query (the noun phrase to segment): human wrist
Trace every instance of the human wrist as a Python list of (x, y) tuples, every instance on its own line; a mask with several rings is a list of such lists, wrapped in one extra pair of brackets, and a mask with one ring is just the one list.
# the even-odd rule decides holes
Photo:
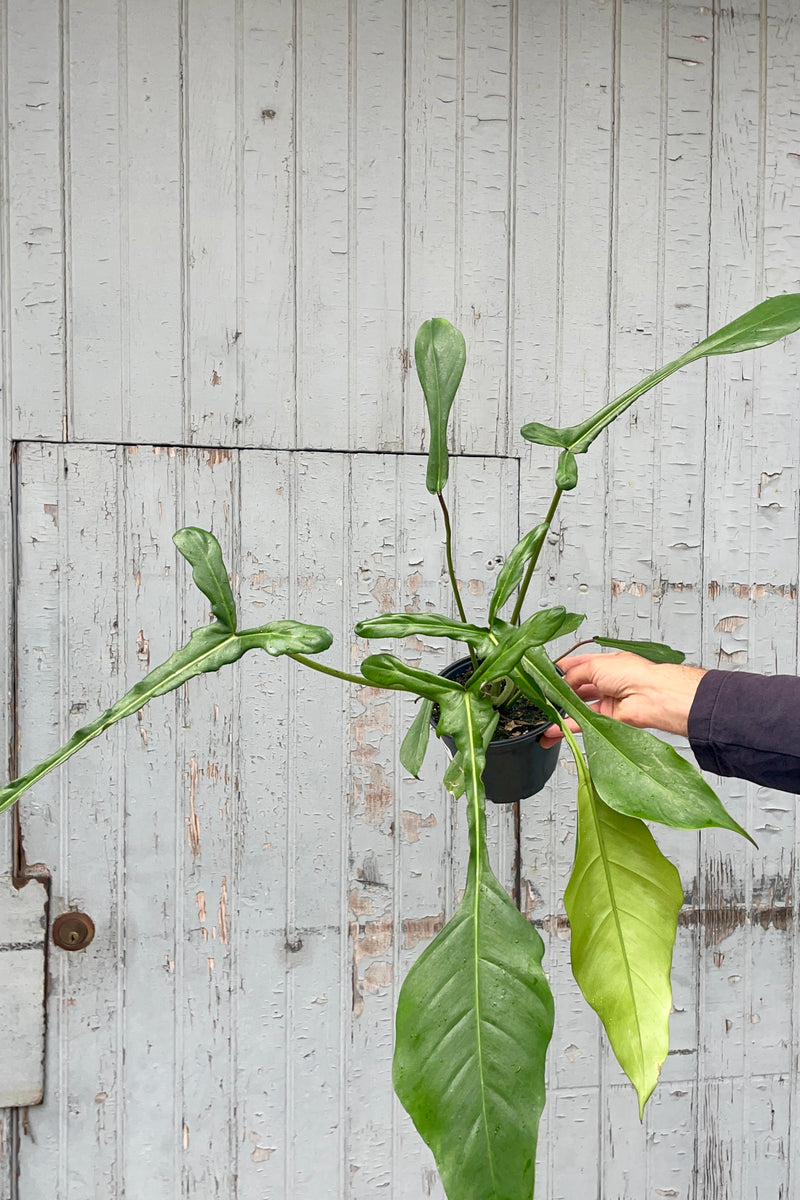
[(648, 725), (661, 731), (687, 737), (689, 713), (702, 677), (707, 673), (703, 668), (681, 665), (659, 664), (648, 689), (647, 706), (649, 718)]

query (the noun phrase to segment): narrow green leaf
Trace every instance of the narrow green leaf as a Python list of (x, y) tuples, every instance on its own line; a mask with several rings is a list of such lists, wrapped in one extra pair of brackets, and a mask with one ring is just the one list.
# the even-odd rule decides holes
[(463, 692), (446, 696), (441, 721), (458, 746), (465, 783), (471, 855), (464, 898), (454, 916), (412, 968), (400, 991), (393, 1073), (395, 1091), (433, 1153), (449, 1200), (531, 1200), (538, 1124), (545, 1098), (544, 1071), (546, 1050), (552, 1032), (553, 1002), (541, 965), (543, 946), (540, 936), (515, 907), (490, 870), (485, 840), (485, 797), (481, 780), (487, 731), (496, 718), (488, 701)]
[(538, 525), (526, 533), (510, 552), (498, 575), (489, 608), (489, 626), (493, 625), (496, 615), (513, 593), (521, 581), (527, 564), (538, 552), (547, 534), (549, 524), (545, 522)]
[(766, 346), (800, 329), (800, 293), (775, 296), (761, 303), (712, 334), (689, 352), (695, 358), (711, 355), (741, 352)]
[(518, 627), (501, 622), (493, 636), (497, 642), (468, 682), (468, 690), (475, 692), (484, 683), (509, 674), (517, 665), (528, 648), (540, 646), (558, 636), (564, 627), (571, 629), (575, 628), (574, 621), (580, 622), (584, 619), (577, 614), (569, 614), (561, 605), (535, 613)]
[(212, 613), (223, 628), (230, 632), (235, 632), (237, 624), (236, 607), (219, 543), (212, 533), (199, 528), (189, 526), (176, 531), (172, 540), (181, 554), (191, 565), (195, 584), (211, 602)]
[(9, 807), (29, 788), (45, 775), (111, 726), (142, 708), (151, 700), (177, 688), (196, 675), (215, 671), (237, 660), (250, 649), (259, 648), (274, 656), (294, 652), (316, 653), (328, 648), (333, 638), (327, 629), (287, 620), (244, 631), (239, 634), (230, 632), (220, 621), (193, 631), (187, 644), (162, 664), (149, 673), (92, 723), (76, 731), (70, 740), (52, 755), (0, 790), (0, 812)]
[(399, 753), (400, 762), (404, 767), (414, 778), (418, 778), (419, 771), (424, 760), (429, 742), (433, 701), (429, 699), (422, 699), (417, 713), (402, 742)]
[(355, 630), (357, 635), (366, 638), (403, 638), (411, 636), (426, 637), (442, 637), (455, 641), (461, 641), (476, 648), (480, 657), (491, 647), (488, 628), (482, 628), (434, 613), (395, 613), (382, 615), (356, 623)]
[[(765, 301), (708, 337), (678, 358), (663, 366), (600, 409), (581, 424), (556, 430), (548, 430), (546, 444), (562, 446), (576, 454), (585, 452), (598, 435), (640, 397), (679, 369), (706, 356), (741, 352), (765, 346), (796, 331), (800, 326), (800, 293), (775, 297)], [(522, 436), (533, 442), (543, 442), (542, 431), (548, 428), (532, 423), (522, 427)]]
[(672, 1003), (670, 973), (678, 916), (684, 897), (678, 873), (661, 853), (644, 822), (615, 812), (598, 797), (584, 768), (579, 768), (577, 849), (574, 867), (564, 897), (571, 928), (571, 958), (573, 973), (588, 1003), (600, 1016), (618, 1061), (638, 1092), (640, 1115), (654, 1088), (669, 1048), (669, 1019)]
[(361, 663), (361, 671), (365, 678), (375, 685), (395, 690), (404, 690), (427, 698), (442, 704), (443, 698), (454, 692), (463, 694), (464, 689), (457, 683), (438, 675), (407, 665), (393, 655), (387, 654), (370, 655)]
[(578, 472), (577, 461), (573, 452), (569, 449), (562, 449), (558, 459), (555, 477), (556, 486), (563, 491), (573, 490), (578, 484)]
[(463, 335), (444, 318), (434, 318), (421, 325), (415, 340), (415, 366), (425, 398), (429, 418), (430, 440), (426, 485), (429, 492), (435, 494), (442, 492), (448, 477), (447, 427), (450, 411), (466, 364), (466, 347)]
[(632, 727), (599, 714), (582, 702), (562, 678), (543, 649), (532, 649), (525, 654), (521, 665), (553, 702), (562, 708), (580, 724), (594, 785), (605, 803), (617, 812), (683, 829), (714, 827), (725, 828), (753, 840), (729, 814), (697, 769), (670, 746), (645, 730)]
[(595, 637), (591, 639), (597, 644), (605, 647), (634, 653), (655, 663), (666, 663), (679, 664), (684, 662), (685, 654), (662, 643), (645, 641), (614, 639), (605, 637)]

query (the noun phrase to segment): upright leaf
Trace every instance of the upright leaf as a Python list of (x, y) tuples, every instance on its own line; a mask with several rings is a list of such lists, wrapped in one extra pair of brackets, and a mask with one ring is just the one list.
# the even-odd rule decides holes
[(719, 799), (694, 766), (667, 744), (645, 730), (632, 727), (599, 714), (582, 702), (562, 678), (543, 649), (532, 649), (525, 654), (521, 665), (551, 700), (576, 720), (581, 728), (593, 782), (604, 802), (618, 812), (634, 817), (656, 821), (675, 828), (694, 829), (715, 826), (749, 836), (727, 812)]
[(442, 493), (448, 477), (447, 427), (450, 411), (466, 364), (466, 347), (463, 335), (444, 318), (434, 318), (421, 325), (415, 340), (415, 366), (424, 395), (429, 418), (430, 438), (426, 484), (427, 490), (433, 494)]
[(396, 1092), (422, 1136), (432, 1150), (449, 1200), (532, 1200), (538, 1121), (544, 1104), (544, 1062), (553, 1022), (553, 1003), (541, 965), (542, 939), (515, 907), (490, 870), (485, 840), (485, 797), (481, 780), (487, 731), (495, 717), (487, 700), (462, 692), (445, 696), (440, 722), (457, 743), (466, 792), (470, 853), (466, 891), (457, 912), (412, 968), (400, 991), (393, 1075)]
[(523, 438), (536, 443), (561, 446), (575, 454), (584, 453), (599, 434), (641, 396), (681, 368), (704, 357), (745, 351), (765, 346), (800, 329), (800, 293), (774, 297), (762, 303), (706, 338), (677, 359), (661, 367), (578, 425), (556, 430), (536, 422), (527, 423), (521, 430)]
[(489, 608), (489, 626), (493, 625), (496, 615), (513, 593), (521, 581), (528, 562), (537, 555), (547, 534), (549, 526), (544, 522), (531, 529), (515, 546), (508, 555), (498, 575)]
[(221, 626), (230, 632), (234, 632), (237, 626), (236, 607), (219, 543), (212, 533), (192, 526), (179, 529), (173, 536), (173, 541), (179, 551), (192, 567), (194, 584), (204, 593), (211, 603), (212, 613)]
[(670, 976), (673, 949), (683, 894), (678, 872), (661, 853), (644, 822), (623, 815), (606, 806), (594, 790), (585, 768), (579, 765), (577, 850), (573, 871), (564, 897), (571, 928), (571, 960), (574, 975), (588, 1003), (598, 1013), (620, 1064), (637, 1090), (640, 1114), (655, 1085), (669, 1049), (669, 1019), (672, 1003)]

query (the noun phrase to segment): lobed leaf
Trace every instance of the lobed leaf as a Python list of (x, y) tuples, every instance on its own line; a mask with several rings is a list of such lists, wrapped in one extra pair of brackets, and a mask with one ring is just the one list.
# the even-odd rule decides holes
[(597, 713), (577, 697), (542, 649), (533, 649), (525, 653), (522, 666), (553, 702), (562, 707), (580, 726), (594, 785), (605, 803), (619, 813), (661, 823), (675, 828), (694, 829), (709, 827), (725, 828), (752, 839), (730, 815), (697, 769), (670, 746), (645, 730), (632, 727)]
[(682, 664), (685, 659), (685, 654), (662, 643), (648, 641), (615, 639), (604, 637), (595, 637), (591, 640), (601, 646), (634, 653), (654, 663), (663, 663)]
[(765, 346), (800, 329), (800, 293), (774, 297), (762, 303), (706, 338), (677, 359), (663, 366), (577, 425), (556, 430), (535, 422), (527, 424), (521, 430), (522, 436), (530, 441), (548, 445), (558, 445), (575, 454), (584, 453), (599, 434), (639, 398), (682, 367), (707, 356), (741, 352)]
[(466, 347), (463, 334), (443, 318), (433, 318), (422, 325), (416, 334), (414, 355), (417, 374), (424, 394), (430, 424), (430, 442), (426, 482), (427, 490), (433, 494), (442, 492), (447, 481), (449, 468), (447, 445), (447, 428), (450, 411), (466, 364)]
[(358, 622), (354, 628), (357, 635), (366, 638), (388, 637), (401, 638), (412, 636), (427, 637), (444, 637), (451, 640), (464, 642), (474, 647), (481, 657), (492, 646), (487, 628), (464, 623), (458, 620), (433, 613), (396, 613), (385, 614)]
[(317, 653), (329, 647), (333, 636), (326, 628), (285, 620), (237, 633), (230, 632), (220, 621), (193, 631), (187, 644), (150, 672), (93, 722), (79, 729), (63, 747), (0, 790), (0, 812), (9, 807), (29, 788), (40, 779), (114, 724), (138, 711), (153, 699), (177, 688), (196, 675), (217, 671), (222, 667), (237, 660), (249, 650), (259, 648), (274, 656), (290, 653)]
[(677, 871), (661, 853), (643, 821), (616, 812), (600, 799), (584, 766), (579, 765), (577, 850), (573, 871), (564, 896), (571, 927), (571, 958), (573, 973), (588, 1003), (599, 1015), (617, 1059), (638, 1092), (640, 1115), (656, 1084), (669, 1048), (669, 1017), (672, 1005), (670, 974), (678, 917), (684, 895)]

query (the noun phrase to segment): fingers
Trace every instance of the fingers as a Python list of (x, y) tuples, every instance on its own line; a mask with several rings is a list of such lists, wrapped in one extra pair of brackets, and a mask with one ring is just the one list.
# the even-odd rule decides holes
[[(561, 729), (558, 725), (552, 724), (545, 732), (540, 739), (540, 744), (543, 749), (549, 749), (563, 739), (564, 735)], [(580, 729), (578, 725), (571, 717), (566, 723), (571, 732), (575, 733), (579, 733)]]

